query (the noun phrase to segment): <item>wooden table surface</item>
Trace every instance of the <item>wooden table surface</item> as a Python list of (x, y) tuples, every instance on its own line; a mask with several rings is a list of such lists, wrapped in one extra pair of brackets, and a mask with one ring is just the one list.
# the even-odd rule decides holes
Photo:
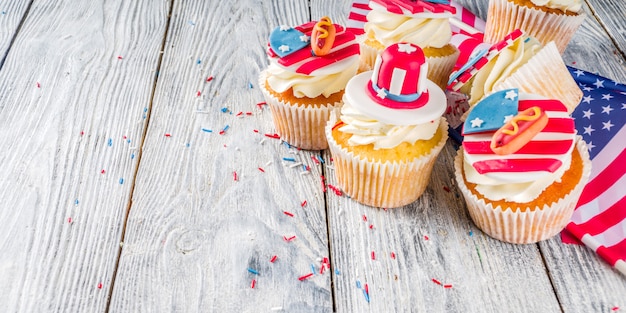
[[(626, 312), (626, 279), (584, 246), (563, 244), (558, 237), (538, 244), (512, 245), (485, 236), (471, 221), (453, 181), (454, 144), (450, 141), (439, 157), (426, 193), (416, 202), (400, 209), (384, 210), (366, 207), (322, 187), (322, 175), (329, 187), (336, 184), (328, 151), (299, 151), (263, 134), (275, 134), (268, 107), (256, 105), (263, 100), (257, 85), (258, 73), (269, 64), (264, 51), (270, 30), (279, 24), (296, 25), (326, 15), (344, 24), (351, 4), (349, 0), (269, 1), (91, 0), (2, 0), (0, 9), (0, 312), (514, 312)], [(567, 64), (626, 83), (626, 4), (621, 0), (585, 0), (586, 19), (563, 56)], [(484, 19), (487, 0), (469, 0), (460, 2)], [(323, 258), (329, 258), (330, 269), (320, 274)], [(317, 274), (301, 282), (298, 278), (313, 271)], [(304, 165), (295, 166), (284, 157), (297, 159)], [(369, 304), (361, 290), (368, 284)]]

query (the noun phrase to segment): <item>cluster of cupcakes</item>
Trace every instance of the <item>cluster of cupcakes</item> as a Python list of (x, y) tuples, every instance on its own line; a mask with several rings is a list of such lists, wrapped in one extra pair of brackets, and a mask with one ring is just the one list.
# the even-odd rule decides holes
[[(259, 85), (270, 108), (275, 126), (282, 139), (294, 146), (312, 150), (329, 149), (334, 160), (335, 172), (339, 187), (354, 200), (373, 207), (392, 208), (410, 204), (421, 196), (428, 184), (433, 167), (448, 138), (448, 124), (443, 115), (447, 107), (445, 89), (466, 93), (471, 107), (466, 116), (463, 133), (465, 138), (456, 158), (455, 175), (471, 216), (475, 223), (490, 236), (507, 242), (528, 243), (546, 239), (559, 232), (569, 220), (589, 175), (590, 163), (586, 146), (576, 134), (570, 114), (583, 96), (559, 55), (584, 17), (579, 5), (561, 5), (557, 0), (490, 0), (486, 38), (493, 45), (470, 57), (467, 63), (458, 66), (459, 50), (450, 43), (452, 35), (450, 20), (456, 10), (448, 1), (371, 0), (364, 35), (357, 37), (327, 17), (295, 27), (279, 26), (270, 33), (267, 53), (271, 64), (260, 75)], [(546, 25), (560, 31), (558, 42), (542, 33)]]

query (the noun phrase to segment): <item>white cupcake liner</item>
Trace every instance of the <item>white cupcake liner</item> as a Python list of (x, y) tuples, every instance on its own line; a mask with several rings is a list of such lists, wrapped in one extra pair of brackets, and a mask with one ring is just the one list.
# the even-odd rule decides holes
[[(576, 147), (583, 161), (582, 177), (578, 183), (572, 190), (550, 206), (546, 204), (542, 207), (536, 207), (532, 210), (522, 205), (515, 208), (503, 208), (499, 206), (494, 208), (492, 204), (486, 202), (484, 198), (479, 198), (468, 189), (462, 175), (463, 165), (463, 149), (460, 148), (455, 159), (455, 175), (458, 187), (465, 199), (470, 216), (478, 228), (493, 238), (510, 243), (521, 244), (528, 244), (551, 238), (562, 230), (570, 220), (583, 189), (589, 179), (591, 164), (586, 145), (580, 136), (576, 137)], [(526, 208), (524, 212), (520, 210)]]
[(535, 38), (545, 45), (550, 41), (554, 41), (558, 49), (559, 53), (563, 53), (567, 45), (580, 25), (582, 24), (586, 15), (582, 12), (576, 15), (568, 15), (564, 14), (548, 13), (535, 8), (531, 8), (515, 4), (512, 0), (490, 0), (488, 11), (485, 31), (484, 40), (491, 43), (497, 43), (508, 34), (517, 29), (521, 29), (529, 35)]
[(267, 74), (264, 70), (259, 77), (259, 85), (266, 102), (270, 108), (274, 124), (281, 139), (293, 146), (308, 150), (323, 150), (329, 147), (325, 136), (324, 129), (329, 118), (330, 112), (337, 108), (341, 107), (343, 102), (327, 103), (317, 106), (295, 103), (289, 103), (282, 101), (271, 95), (267, 88), (266, 83)]
[(581, 101), (583, 94), (564, 63), (560, 55), (554, 42), (551, 42), (546, 45), (534, 56), (512, 74), (493, 88), (492, 93), (498, 91), (511, 88), (517, 88), (522, 92), (541, 95), (553, 99), (559, 99), (567, 108), (570, 115)]
[(410, 161), (390, 162), (385, 162), (359, 157), (344, 147), (340, 146), (332, 136), (332, 129), (337, 121), (336, 114), (331, 114), (326, 130), (330, 151), (333, 158), (336, 177), (339, 185), (344, 192), (356, 201), (366, 205), (382, 208), (391, 208), (400, 207), (411, 203), (421, 196), (428, 184), (432, 170), (438, 155), (447, 141), (448, 135), (447, 131), (448, 125), (444, 117), (440, 119), (439, 131), (442, 132), (442, 138), (433, 148), (429, 154)]
[(376, 48), (365, 43), (367, 35), (362, 35), (359, 40), (360, 44), (360, 64), (359, 69), (363, 69), (365, 71), (366, 69), (370, 70), (373, 69), (377, 56), (384, 50)]

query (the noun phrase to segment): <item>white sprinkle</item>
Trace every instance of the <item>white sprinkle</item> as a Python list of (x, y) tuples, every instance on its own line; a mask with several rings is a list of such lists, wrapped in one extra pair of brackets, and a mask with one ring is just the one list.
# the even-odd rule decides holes
[(303, 175), (305, 175), (311, 172), (307, 171), (303, 171), (298, 174)]
[(301, 162), (297, 162), (293, 164), (288, 167), (292, 168), (302, 165), (302, 164)]
[(293, 150), (289, 150), (289, 153), (292, 154), (297, 155), (297, 151)]
[(258, 143), (263, 144), (264, 143), (266, 139), (264, 138)]
[(335, 168), (333, 166), (327, 165), (327, 168), (331, 170), (335, 170)]
[(273, 162), (272, 160), (271, 160), (267, 162), (266, 165), (267, 166), (271, 165)]

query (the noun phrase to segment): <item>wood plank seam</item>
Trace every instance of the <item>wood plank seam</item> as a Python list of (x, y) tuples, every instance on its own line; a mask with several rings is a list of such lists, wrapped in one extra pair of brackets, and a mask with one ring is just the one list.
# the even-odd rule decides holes
[(3, 68), (4, 64), (9, 53), (24, 23), (29, 14), (30, 10), (32, 6), (33, 0), (31, 0), (26, 9), (20, 21), (20, 22), (11, 39), (9, 45), (6, 50), (0, 61), (0, 70)]

